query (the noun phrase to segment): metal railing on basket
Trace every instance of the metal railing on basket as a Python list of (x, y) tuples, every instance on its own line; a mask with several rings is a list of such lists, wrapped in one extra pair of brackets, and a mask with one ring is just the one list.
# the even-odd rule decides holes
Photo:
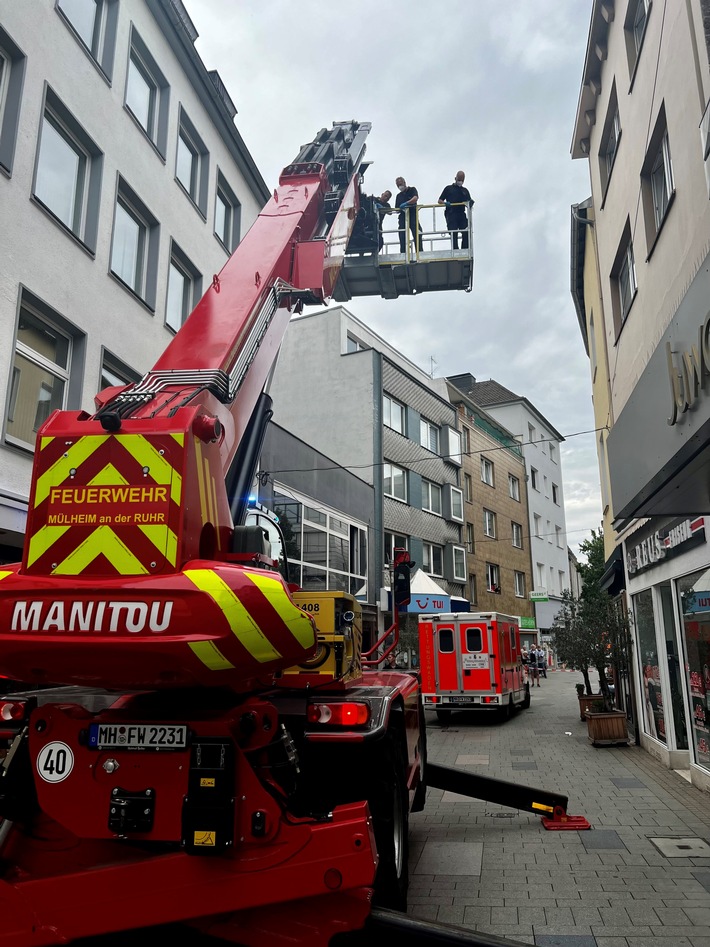
[[(382, 245), (379, 250), (378, 261), (381, 265), (456, 259), (466, 259), (472, 256), (473, 240), (472, 211), (468, 208), (466, 228), (451, 231), (446, 221), (445, 213), (448, 208), (443, 204), (418, 204), (404, 210), (392, 209), (382, 215), (381, 227)], [(418, 241), (414, 239), (409, 220), (411, 214), (415, 214), (415, 229), (418, 234)], [(454, 234), (457, 239), (458, 248), (454, 248)], [(465, 208), (466, 204), (448, 206)]]

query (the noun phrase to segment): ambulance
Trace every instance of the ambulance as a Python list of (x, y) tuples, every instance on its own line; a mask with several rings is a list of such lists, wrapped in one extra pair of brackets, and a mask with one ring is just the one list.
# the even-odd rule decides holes
[(522, 662), (518, 618), (494, 612), (423, 615), (419, 616), (419, 660), (425, 710), (434, 710), (440, 722), (448, 721), (453, 710), (475, 709), (492, 711), (502, 720), (509, 719), (516, 708), (525, 709), (530, 706), (530, 692), (527, 671)]

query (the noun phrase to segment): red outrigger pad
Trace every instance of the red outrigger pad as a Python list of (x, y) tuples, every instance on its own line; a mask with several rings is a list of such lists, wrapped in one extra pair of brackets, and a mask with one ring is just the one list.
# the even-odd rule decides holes
[(562, 807), (555, 807), (552, 818), (546, 817), (542, 818), (542, 823), (545, 829), (557, 831), (571, 830), (586, 830), (591, 829), (591, 823), (583, 816), (578, 816), (568, 815)]

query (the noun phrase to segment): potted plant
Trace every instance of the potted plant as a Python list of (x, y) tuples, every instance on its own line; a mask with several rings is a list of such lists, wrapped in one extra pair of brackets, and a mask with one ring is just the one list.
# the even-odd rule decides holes
[[(629, 647), (628, 618), (620, 606), (600, 585), (605, 565), (603, 534), (592, 530), (592, 538), (580, 543), (580, 550), (587, 558), (587, 562), (576, 565), (583, 581), (580, 597), (576, 598), (568, 591), (563, 592), (563, 604), (555, 619), (554, 645), (560, 659), (570, 667), (583, 673), (584, 682), (576, 685), (580, 718), (587, 722), (589, 738), (594, 745), (609, 745), (628, 741), (625, 712), (615, 707), (615, 693), (610, 689), (607, 668), (613, 663), (618, 652)], [(599, 676), (599, 692), (594, 694), (589, 676), (590, 668), (596, 670)]]
[(585, 723), (586, 719), (585, 712), (592, 704), (599, 703), (599, 695), (586, 692), (585, 683), (579, 682), (575, 685), (577, 693), (579, 706), (580, 720)]

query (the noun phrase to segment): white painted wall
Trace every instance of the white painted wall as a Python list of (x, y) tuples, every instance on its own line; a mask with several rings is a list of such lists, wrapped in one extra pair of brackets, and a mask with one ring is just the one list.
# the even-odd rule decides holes
[[(91, 411), (100, 376), (102, 346), (142, 375), (150, 368), (173, 336), (164, 325), (170, 242), (173, 238), (203, 275), (203, 293), (229, 257), (213, 234), (217, 167), (221, 170), (242, 205), (242, 236), (257, 216), (263, 199), (243, 176), (222, 134), (208, 113), (145, 0), (121, 0), (112, 83), (106, 81), (56, 10), (53, 0), (34, 0), (20, 3), (0, 0), (0, 23), (27, 57), (18, 134), (12, 176), (0, 175), (0, 418), (5, 417), (20, 286), (28, 289), (86, 334), (87, 346), (80, 407)], [(97, 249), (94, 258), (30, 198), (46, 82), (104, 152)], [(108, 274), (118, 172), (125, 178), (161, 223), (156, 309), (153, 314)], [(167, 158), (164, 162), (123, 106), (132, 21), (171, 86)], [(205, 221), (174, 179), (179, 105), (183, 105), (210, 152), (208, 209)], [(4, 444), (0, 444), (0, 491), (27, 497), (32, 455)]]

